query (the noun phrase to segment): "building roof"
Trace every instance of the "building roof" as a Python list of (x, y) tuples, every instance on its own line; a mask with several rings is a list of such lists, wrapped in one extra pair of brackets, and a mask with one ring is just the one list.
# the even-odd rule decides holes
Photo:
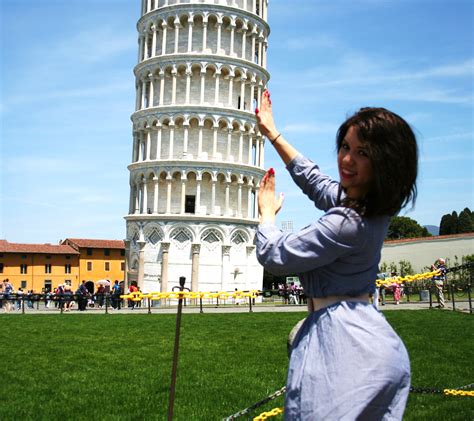
[(123, 240), (111, 240), (89, 239), (83, 239), (67, 238), (60, 243), (62, 244), (68, 244), (75, 248), (76, 250), (80, 248), (91, 248), (112, 249), (125, 249), (125, 245)]
[(63, 244), (59, 245), (45, 244), (33, 244), (15, 243), (11, 243), (5, 240), (0, 240), (0, 253), (33, 253), (56, 254), (73, 254), (75, 255), (79, 254), (74, 248), (68, 245)]
[(431, 241), (435, 241), (468, 238), (474, 238), (474, 232), (469, 233), (455, 234), (449, 235), (431, 236), (427, 237), (407, 238), (395, 240), (390, 240), (384, 241), (384, 245), (391, 246), (389, 245), (394, 245), (403, 243)]

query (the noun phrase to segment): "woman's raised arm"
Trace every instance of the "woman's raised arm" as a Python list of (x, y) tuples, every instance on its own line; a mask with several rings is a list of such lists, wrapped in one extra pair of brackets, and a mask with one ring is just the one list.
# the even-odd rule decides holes
[(273, 145), (285, 164), (286, 166), (298, 153), (298, 151), (284, 139), (280, 132), (276, 128), (273, 117), (270, 95), (269, 91), (265, 90), (262, 95), (260, 109), (257, 108), (255, 111), (258, 127), (261, 133), (268, 138), (271, 144)]

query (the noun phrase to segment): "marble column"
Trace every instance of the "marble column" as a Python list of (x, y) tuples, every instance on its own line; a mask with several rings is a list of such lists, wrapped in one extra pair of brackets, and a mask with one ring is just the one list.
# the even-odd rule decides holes
[(227, 291), (229, 287), (230, 267), (230, 254), (231, 246), (229, 245), (222, 245), (222, 261), (221, 284), (221, 290), (223, 291)]
[(161, 267), (161, 292), (167, 292), (168, 290), (168, 277), (169, 253), (170, 243), (168, 242), (162, 242), (161, 245), (162, 256)]
[(192, 255), (192, 262), (191, 285), (191, 291), (198, 291), (199, 285), (199, 265), (200, 249), (201, 245), (197, 243), (195, 243), (191, 245)]
[(137, 285), (140, 290), (143, 290), (144, 272), (144, 250), (146, 245), (146, 241), (142, 240), (138, 240), (137, 243), (139, 247), (139, 257), (138, 274)]

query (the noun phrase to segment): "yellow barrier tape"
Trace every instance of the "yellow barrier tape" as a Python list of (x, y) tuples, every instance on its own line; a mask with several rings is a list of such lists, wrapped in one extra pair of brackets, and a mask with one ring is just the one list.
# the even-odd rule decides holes
[(382, 286), (389, 286), (395, 284), (399, 284), (411, 282), (428, 279), (432, 278), (434, 276), (442, 274), (440, 270), (426, 272), (425, 273), (412, 275), (408, 275), (404, 277), (393, 277), (385, 279), (377, 279), (375, 282), (377, 287)]
[(216, 299), (227, 300), (231, 298), (256, 298), (261, 291), (256, 290), (246, 292), (242, 291), (228, 292), (203, 292), (187, 291), (179, 292), (181, 291), (165, 292), (151, 292), (149, 293), (137, 292), (121, 295), (120, 298), (127, 299), (134, 301), (140, 301), (145, 298), (153, 300), (172, 299), (201, 299), (199, 298), (207, 299)]
[[(231, 298), (255, 298), (263, 292), (255, 289), (247, 292), (242, 291), (228, 292), (223, 291), (217, 292), (198, 292), (194, 291), (172, 292), (151, 292), (149, 293), (137, 292), (121, 295), (120, 297), (124, 299), (129, 299), (133, 301), (140, 301), (145, 298), (148, 298), (152, 300), (173, 299), (185, 298), (188, 299), (218, 299), (226, 301)], [(385, 279), (377, 279), (375, 283), (377, 287), (384, 286), (389, 286), (395, 284), (401, 284), (428, 279), (441, 274), (441, 270), (437, 270), (418, 274), (401, 277), (392, 277)]]
[(253, 418), (253, 421), (262, 421), (267, 419), (268, 418), (276, 416), (283, 413), (284, 412), (283, 408), (274, 408), (274, 409), (270, 411), (264, 412)]
[(474, 390), (472, 391), (463, 390), (451, 389), (444, 389), (443, 391), (444, 395), (449, 396), (461, 396), (474, 397)]

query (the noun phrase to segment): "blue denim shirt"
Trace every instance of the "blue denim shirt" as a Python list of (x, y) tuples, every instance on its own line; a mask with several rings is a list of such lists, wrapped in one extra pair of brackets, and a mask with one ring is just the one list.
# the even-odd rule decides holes
[(307, 297), (324, 297), (334, 295), (346, 295), (355, 296), (373, 291), (381, 254), (381, 250), (390, 220), (390, 216), (362, 217), (355, 210), (338, 205), (339, 183), (321, 173), (318, 166), (305, 157), (298, 155), (287, 165), (287, 169), (296, 183), (307, 196), (315, 203), (316, 207), (326, 212), (320, 219), (296, 233), (284, 233), (273, 224), (259, 224), (256, 235), (257, 259), (273, 275), (298, 274)]

